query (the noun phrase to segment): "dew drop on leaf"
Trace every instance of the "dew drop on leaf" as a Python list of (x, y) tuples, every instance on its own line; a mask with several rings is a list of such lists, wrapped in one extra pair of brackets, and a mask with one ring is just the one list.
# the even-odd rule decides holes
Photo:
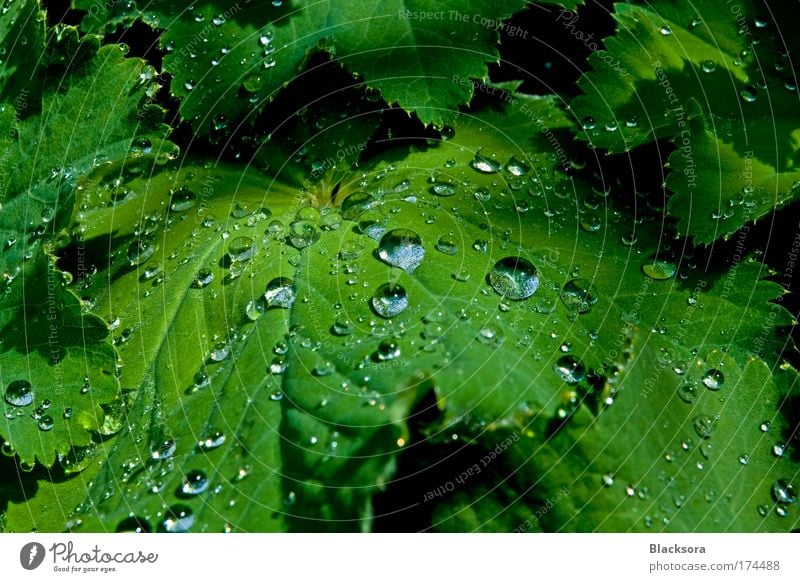
[(218, 448), (224, 444), (226, 437), (222, 431), (217, 429), (208, 429), (200, 437), (197, 443), (197, 448), (201, 451), (210, 451)]
[(358, 191), (351, 194), (345, 198), (341, 205), (341, 214), (344, 219), (353, 221), (357, 220), (360, 215), (373, 207), (377, 204), (377, 200), (371, 195), (362, 191)]
[(581, 314), (588, 313), (598, 300), (598, 295), (594, 287), (588, 279), (582, 278), (576, 278), (565, 283), (560, 295), (562, 301), (569, 311), (576, 312)]
[(185, 476), (179, 491), (180, 495), (184, 497), (192, 497), (200, 494), (207, 490), (209, 485), (209, 481), (205, 473), (199, 470), (190, 470)]
[(569, 384), (575, 384), (583, 380), (586, 376), (586, 370), (581, 360), (571, 355), (567, 355), (559, 358), (554, 365), (554, 370), (561, 380)]
[(252, 238), (244, 236), (240, 236), (231, 241), (228, 250), (228, 254), (232, 262), (243, 262), (249, 260), (254, 256), (256, 248)]
[(390, 318), (395, 317), (404, 311), (408, 307), (409, 302), (406, 290), (398, 284), (391, 283), (387, 283), (380, 286), (376, 291), (371, 300), (371, 304), (376, 314), (385, 318)]
[(268, 307), (274, 307), (286, 309), (290, 309), (293, 305), (297, 296), (297, 292), (292, 279), (284, 277), (278, 277), (271, 280), (268, 284), (264, 294), (264, 298)]
[(793, 485), (785, 479), (778, 479), (773, 485), (771, 491), (773, 499), (779, 504), (784, 505), (789, 505), (795, 503), (797, 500), (797, 495)]
[(722, 388), (724, 384), (725, 380), (724, 374), (720, 371), (716, 369), (710, 369), (703, 375), (702, 382), (704, 386), (711, 390), (718, 390)]
[(138, 238), (131, 242), (127, 250), (127, 257), (131, 266), (137, 266), (142, 264), (148, 260), (155, 253), (155, 246), (149, 238)]
[(495, 291), (505, 298), (517, 301), (527, 299), (535, 293), (539, 286), (539, 277), (535, 266), (525, 259), (518, 257), (506, 257), (497, 262), (487, 276), (488, 282)]
[(674, 262), (653, 256), (641, 267), (644, 274), (650, 278), (656, 280), (665, 280), (674, 277), (677, 271), (677, 266)]
[(382, 236), (376, 253), (380, 259), (391, 266), (400, 268), (410, 274), (419, 267), (423, 260), (425, 251), (418, 233), (408, 229), (400, 228), (388, 232)]
[(399, 343), (393, 339), (384, 339), (378, 346), (376, 354), (378, 360), (383, 361), (393, 360), (400, 356), (401, 353)]
[(187, 533), (196, 520), (191, 509), (187, 506), (180, 504), (176, 504), (167, 509), (162, 520), (159, 525), (159, 530), (166, 533)]
[(172, 193), (169, 206), (170, 211), (178, 213), (187, 211), (195, 205), (196, 201), (196, 194), (187, 188), (180, 188)]
[(451, 235), (442, 235), (438, 240), (435, 246), (436, 249), (444, 254), (451, 256), (457, 254), (459, 249), (458, 244), (455, 238)]
[(48, 415), (43, 415), (38, 421), (38, 428), (43, 431), (47, 431), (51, 430), (54, 426), (54, 420), (52, 416)]
[(171, 459), (174, 455), (177, 447), (174, 439), (165, 439), (156, 443), (151, 449), (151, 459), (160, 461), (161, 460), (166, 460)]
[(707, 415), (698, 415), (692, 419), (692, 425), (697, 435), (706, 440), (712, 436), (715, 425), (715, 420), (711, 417)]
[(475, 154), (473, 159), (470, 163), (471, 167), (481, 173), (488, 174), (492, 174), (498, 172), (501, 166), (499, 162), (489, 157), (483, 156), (480, 151)]
[(25, 380), (15, 380), (8, 385), (5, 392), (4, 399), (10, 405), (18, 407), (22, 407), (30, 405), (34, 399), (34, 392), (31, 383)]

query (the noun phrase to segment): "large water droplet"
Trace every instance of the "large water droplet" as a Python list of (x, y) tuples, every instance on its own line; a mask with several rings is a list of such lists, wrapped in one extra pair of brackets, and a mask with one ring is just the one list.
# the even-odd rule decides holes
[(31, 383), (25, 380), (15, 380), (8, 385), (3, 399), (9, 404), (13, 406), (22, 407), (30, 405), (34, 399), (34, 394)]
[(271, 280), (268, 284), (264, 294), (264, 298), (268, 307), (276, 307), (286, 309), (290, 309), (293, 305), (297, 296), (297, 292), (292, 279), (284, 277), (278, 277)]
[(658, 280), (665, 280), (674, 277), (677, 271), (677, 265), (673, 262), (654, 255), (642, 267), (644, 274), (653, 279)]
[(401, 353), (399, 343), (393, 339), (384, 339), (379, 345), (376, 354), (378, 360), (383, 361), (392, 360), (400, 356)]
[(371, 304), (375, 312), (380, 316), (386, 318), (391, 318), (396, 316), (403, 312), (409, 305), (408, 297), (405, 289), (398, 284), (391, 283), (387, 283), (380, 286), (371, 300)]
[(784, 505), (794, 504), (797, 500), (797, 495), (793, 486), (791, 483), (784, 479), (780, 479), (775, 482), (772, 487), (772, 495), (774, 500), (778, 503)]
[(314, 222), (307, 220), (296, 220), (289, 225), (288, 242), (297, 249), (302, 249), (312, 245), (318, 241), (321, 235), (320, 231)]
[(718, 390), (723, 387), (725, 380), (724, 374), (720, 371), (716, 369), (709, 369), (704, 375), (702, 379), (702, 383), (710, 390)]
[(221, 430), (215, 429), (209, 429), (202, 434), (197, 443), (197, 448), (202, 451), (211, 451), (223, 445), (226, 439), (225, 435)]
[(240, 236), (231, 241), (228, 251), (231, 261), (236, 262), (241, 262), (249, 260), (254, 256), (256, 248), (252, 238), (244, 236)]
[(577, 358), (571, 355), (567, 355), (559, 358), (554, 365), (554, 370), (561, 379), (563, 381), (569, 384), (575, 384), (586, 378), (586, 369), (582, 362)]
[(186, 533), (191, 528), (195, 521), (195, 518), (191, 509), (183, 504), (175, 504), (166, 511), (163, 519), (159, 525), (159, 529), (163, 532), (170, 533)]
[(149, 238), (142, 237), (134, 240), (130, 244), (127, 251), (127, 257), (131, 266), (137, 266), (142, 264), (148, 260), (155, 253), (155, 246)]
[(401, 228), (387, 232), (381, 239), (377, 250), (378, 256), (383, 262), (411, 273), (419, 267), (423, 260), (426, 251), (418, 234), (408, 229)]
[(537, 271), (533, 264), (525, 259), (518, 257), (506, 257), (497, 262), (487, 276), (488, 282), (497, 293), (506, 298), (513, 300), (523, 300), (532, 296), (538, 288), (540, 280)]
[(565, 284), (560, 295), (561, 300), (570, 311), (580, 313), (586, 313), (591, 310), (592, 306), (596, 304), (598, 300), (598, 296), (594, 287), (588, 279), (581, 278), (577, 278), (569, 281)]
[(493, 159), (482, 155), (479, 150), (475, 155), (474, 159), (470, 163), (471, 167), (482, 173), (489, 174), (496, 173), (501, 167), (500, 163)]
[(193, 207), (196, 202), (196, 194), (187, 188), (180, 188), (172, 193), (169, 206), (170, 211), (175, 212), (183, 212)]
[(341, 214), (344, 219), (353, 221), (357, 220), (360, 215), (373, 207), (377, 204), (377, 200), (371, 195), (362, 191), (357, 191), (345, 198), (341, 205)]
[(180, 496), (185, 497), (193, 497), (206, 491), (209, 485), (209, 481), (205, 473), (199, 470), (190, 470), (185, 476), (179, 491)]
[(43, 431), (47, 431), (51, 430), (54, 426), (54, 420), (52, 416), (48, 415), (43, 415), (38, 421), (38, 428)]

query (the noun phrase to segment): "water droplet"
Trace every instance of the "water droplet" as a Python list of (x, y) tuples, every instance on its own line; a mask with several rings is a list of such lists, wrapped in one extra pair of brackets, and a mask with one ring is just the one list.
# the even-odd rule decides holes
[(281, 375), (285, 372), (288, 367), (288, 364), (285, 357), (281, 356), (275, 356), (271, 362), (268, 368), (269, 373), (273, 375)]
[(567, 355), (559, 358), (554, 366), (554, 370), (563, 381), (569, 384), (575, 384), (583, 380), (586, 376), (586, 370), (584, 365), (579, 359), (571, 355)]
[(741, 91), (741, 96), (744, 101), (750, 103), (757, 101), (757, 90), (754, 86), (749, 86)]
[(655, 280), (665, 280), (674, 277), (677, 271), (677, 265), (672, 261), (660, 258), (656, 255), (654, 255), (641, 267), (644, 274)]
[(379, 345), (376, 355), (379, 360), (384, 361), (392, 360), (400, 356), (401, 353), (399, 343), (393, 339), (384, 339)]
[(490, 174), (498, 172), (501, 166), (499, 162), (491, 158), (484, 156), (478, 151), (475, 155), (474, 159), (469, 163), (471, 167), (481, 173)]
[(419, 267), (423, 260), (425, 253), (420, 237), (413, 231), (401, 228), (390, 231), (383, 235), (380, 241), (377, 252), (380, 259), (391, 266), (401, 268), (410, 274)]
[(715, 426), (715, 419), (707, 415), (697, 415), (692, 421), (692, 425), (697, 435), (702, 438), (707, 439), (712, 436)]
[(720, 371), (716, 369), (709, 369), (704, 375), (702, 379), (702, 383), (710, 390), (718, 390), (723, 387), (725, 380), (724, 374)]
[(408, 297), (404, 288), (398, 284), (391, 283), (387, 283), (380, 286), (371, 300), (371, 304), (375, 312), (380, 316), (386, 318), (390, 318), (395, 317), (401, 313), (408, 307), (409, 303)]
[(209, 354), (209, 358), (213, 361), (218, 362), (222, 361), (227, 358), (230, 353), (230, 348), (226, 342), (219, 342), (212, 349)]
[(502, 329), (498, 326), (491, 323), (487, 323), (478, 330), (477, 337), (478, 341), (484, 344), (496, 349), (503, 343), (505, 336)]
[(445, 197), (453, 196), (456, 192), (458, 188), (456, 184), (445, 178), (441, 177), (437, 177), (432, 186), (432, 192), (438, 196)]
[(222, 431), (217, 429), (211, 429), (204, 432), (199, 439), (196, 447), (201, 451), (207, 452), (218, 448), (224, 444), (226, 437)]
[(170, 211), (175, 212), (185, 212), (194, 206), (196, 202), (196, 194), (187, 188), (180, 188), (172, 193), (169, 206)]
[(162, 441), (156, 442), (151, 449), (151, 458), (154, 460), (167, 460), (172, 458), (176, 451), (177, 446), (174, 439), (166, 439)]
[(521, 177), (527, 174), (530, 170), (530, 166), (524, 162), (520, 161), (519, 159), (514, 156), (512, 156), (506, 165), (506, 170), (514, 176)]
[(458, 245), (456, 239), (451, 235), (442, 235), (438, 240), (435, 246), (436, 249), (444, 254), (452, 256), (458, 253)]
[(48, 415), (43, 415), (38, 421), (38, 428), (43, 431), (47, 431), (51, 430), (54, 426), (54, 420), (52, 416)]
[(22, 407), (30, 405), (34, 399), (34, 394), (31, 383), (25, 380), (15, 380), (8, 385), (3, 399), (10, 405), (18, 407)]
[(148, 260), (155, 253), (155, 246), (149, 238), (139, 238), (132, 241), (129, 246), (127, 252), (127, 257), (131, 266), (137, 266), (142, 264)]
[(290, 309), (293, 305), (297, 296), (297, 292), (292, 279), (284, 277), (278, 277), (271, 280), (267, 285), (264, 297), (268, 307), (276, 307), (286, 309)]
[(213, 281), (214, 277), (213, 272), (209, 269), (204, 268), (198, 271), (192, 284), (192, 287), (197, 288), (203, 288), (209, 285)]
[(785, 445), (780, 443), (776, 443), (778, 444), (773, 445), (772, 449), (773, 455), (779, 458), (783, 457), (783, 456), (785, 452)]
[(697, 398), (697, 392), (694, 386), (688, 383), (685, 383), (678, 387), (677, 393), (680, 399), (688, 404), (694, 403)]
[(196, 520), (190, 508), (181, 504), (175, 504), (166, 511), (163, 519), (159, 525), (159, 529), (163, 532), (170, 533), (187, 533)]
[(209, 481), (205, 473), (199, 470), (190, 470), (185, 476), (183, 481), (180, 487), (179, 496), (184, 497), (193, 497), (202, 493), (208, 489)]
[(538, 288), (540, 280), (537, 271), (533, 264), (525, 259), (518, 257), (506, 257), (497, 262), (487, 276), (488, 282), (497, 293), (506, 298), (513, 300), (523, 300), (532, 296)]
[(254, 256), (256, 248), (252, 238), (244, 236), (240, 236), (231, 241), (228, 250), (228, 254), (232, 262), (242, 262), (250, 260)]
[(712, 73), (716, 71), (717, 67), (716, 63), (712, 60), (704, 60), (701, 65), (702, 71), (706, 73)]
[(562, 301), (569, 311), (576, 312), (581, 314), (589, 312), (593, 306), (598, 302), (598, 296), (596, 290), (589, 280), (584, 278), (577, 278), (569, 281), (565, 284), (561, 292), (560, 297)]
[(353, 221), (357, 220), (360, 215), (366, 211), (372, 208), (377, 204), (377, 200), (371, 195), (362, 191), (358, 191), (351, 194), (345, 198), (341, 205), (341, 214), (344, 219)]
[(785, 479), (778, 479), (773, 485), (771, 490), (773, 499), (778, 503), (784, 505), (789, 505), (795, 503), (797, 500), (797, 496), (793, 485)]
[(587, 115), (582, 121), (581, 127), (585, 130), (590, 131), (596, 128), (596, 123), (595, 119)]
[(296, 220), (289, 225), (288, 242), (297, 249), (303, 249), (312, 245), (318, 241), (321, 235), (320, 231), (314, 222), (307, 220)]
[(335, 335), (340, 336), (346, 336), (352, 334), (354, 330), (354, 325), (352, 321), (346, 318), (337, 318), (334, 322), (331, 328), (331, 332)]

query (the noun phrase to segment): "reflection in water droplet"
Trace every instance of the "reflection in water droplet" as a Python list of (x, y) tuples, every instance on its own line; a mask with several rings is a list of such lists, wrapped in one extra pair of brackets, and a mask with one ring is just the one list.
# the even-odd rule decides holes
[(420, 237), (415, 232), (408, 229), (399, 228), (388, 232), (381, 238), (378, 248), (378, 256), (383, 262), (411, 273), (419, 267), (423, 260), (425, 253)]
[(784, 505), (789, 505), (795, 503), (797, 500), (797, 496), (793, 485), (785, 479), (778, 479), (773, 485), (771, 490), (773, 499), (778, 503)]
[(569, 384), (575, 384), (583, 380), (586, 376), (586, 369), (582, 362), (577, 358), (571, 355), (567, 355), (559, 358), (554, 366), (554, 370), (563, 381)]
[(697, 415), (692, 421), (692, 425), (697, 435), (706, 440), (712, 436), (715, 426), (715, 420), (711, 417), (707, 415)]
[(206, 491), (209, 485), (209, 481), (205, 473), (199, 470), (190, 470), (185, 476), (179, 491), (180, 496), (185, 497), (192, 497), (200, 494)]
[(493, 159), (482, 155), (480, 152), (476, 152), (474, 159), (470, 163), (471, 167), (481, 173), (489, 174), (496, 173), (501, 167), (500, 163)]
[(44, 415), (39, 419), (38, 424), (38, 428), (43, 431), (47, 431), (51, 430), (54, 426), (54, 420), (52, 416), (48, 415)]
[(15, 380), (8, 385), (3, 399), (10, 405), (18, 407), (22, 407), (30, 405), (34, 399), (34, 394), (31, 383), (25, 380)]
[(514, 156), (512, 156), (506, 165), (506, 170), (513, 175), (519, 177), (526, 175), (530, 171), (530, 166), (524, 162), (520, 161), (519, 159)]
[(588, 279), (581, 278), (577, 278), (569, 281), (565, 284), (560, 295), (561, 300), (570, 311), (582, 314), (590, 311), (592, 306), (596, 304), (598, 300), (598, 296), (594, 287)]
[(677, 271), (677, 265), (671, 261), (657, 257), (657, 255), (653, 255), (642, 267), (644, 274), (655, 280), (665, 280), (674, 277)]
[(155, 253), (155, 246), (149, 238), (142, 237), (132, 241), (128, 247), (127, 252), (127, 257), (131, 266), (137, 266), (142, 264), (148, 260)]
[(697, 392), (694, 386), (688, 383), (685, 383), (678, 387), (677, 393), (680, 399), (688, 404), (694, 403), (697, 398)]
[(384, 361), (392, 360), (400, 356), (401, 353), (399, 343), (393, 339), (385, 339), (379, 345), (376, 355), (379, 360)]
[(267, 285), (264, 297), (268, 307), (274, 307), (286, 309), (290, 309), (296, 300), (297, 292), (292, 279), (284, 277), (278, 277), (271, 280)]
[(171, 459), (174, 455), (177, 447), (174, 439), (167, 439), (155, 443), (151, 449), (151, 458), (154, 460), (166, 460)]
[(215, 429), (209, 429), (202, 434), (197, 443), (197, 448), (202, 451), (211, 451), (223, 445), (226, 439), (225, 435), (221, 430)]
[(371, 304), (375, 312), (380, 316), (386, 318), (391, 318), (396, 316), (403, 312), (408, 306), (409, 302), (407, 294), (404, 288), (398, 284), (388, 283), (380, 286), (371, 300)]
[(723, 387), (725, 380), (724, 374), (720, 371), (716, 369), (709, 369), (704, 375), (702, 379), (702, 383), (710, 390), (718, 390)]
[(229, 246), (228, 253), (232, 262), (242, 262), (247, 261), (254, 256), (256, 248), (253, 239), (249, 237), (242, 236), (234, 239)]
[(186, 533), (191, 528), (195, 521), (195, 518), (191, 509), (183, 504), (176, 504), (165, 511), (164, 517), (159, 526), (160, 532), (173, 533)]
[(213, 272), (209, 269), (203, 269), (199, 270), (192, 284), (192, 287), (200, 289), (206, 287), (212, 282), (213, 282), (214, 276)]
[(498, 326), (488, 322), (479, 329), (476, 338), (483, 344), (496, 349), (502, 344), (505, 338), (503, 330)]
[(458, 253), (458, 244), (455, 238), (451, 235), (442, 235), (438, 240), (435, 246), (436, 249), (444, 254), (452, 256)]
[(488, 282), (497, 293), (506, 298), (513, 300), (523, 300), (532, 296), (539, 287), (539, 278), (536, 268), (528, 260), (518, 257), (507, 257), (497, 262), (487, 276)]
[(169, 206), (170, 211), (175, 212), (185, 212), (194, 206), (196, 202), (196, 194), (187, 188), (180, 188), (172, 193)]

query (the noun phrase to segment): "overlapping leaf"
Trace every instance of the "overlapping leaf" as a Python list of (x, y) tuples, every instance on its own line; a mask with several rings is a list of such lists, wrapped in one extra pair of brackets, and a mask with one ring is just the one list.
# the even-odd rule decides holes
[[(45, 48), (42, 35), (28, 37), (27, 58), (31, 62), (47, 58), (63, 75), (50, 85), (36, 79), (37, 91), (21, 92), (12, 104), (2, 105), (2, 124), (8, 137), (3, 151), (2, 210), (0, 221), (3, 249), (0, 259), (3, 293), (0, 302), (0, 382), (4, 394), (0, 432), (9, 451), (14, 451), (25, 465), (32, 465), (36, 459), (49, 466), (58, 454), (66, 454), (72, 445), (89, 444), (91, 431), (106, 433), (109, 408), (119, 396), (119, 385), (114, 375), (116, 362), (106, 323), (88, 312), (75, 293), (65, 288), (68, 277), (53, 265), (52, 251), (62, 230), (71, 223), (78, 182), (87, 172), (138, 153), (166, 136), (166, 126), (142, 123), (141, 111), (153, 71), (141, 61), (125, 59), (118, 47), (104, 47), (92, 57), (81, 44), (67, 67), (59, 69), (55, 58), (70, 30), (62, 29), (63, 35), (52, 39)], [(31, 71), (21, 65), (19, 69), (9, 70), (3, 89), (22, 87), (33, 81), (24, 77)], [(24, 17), (41, 24), (38, 13), (26, 11), (36, 2), (15, 3), (15, 23)], [(14, 53), (26, 53), (17, 46)]]
[(615, 4), (616, 34), (604, 40), (607, 50), (589, 57), (593, 70), (578, 83), (586, 95), (576, 98), (573, 107), (584, 128), (583, 137), (595, 145), (618, 153), (657, 139), (671, 138), (678, 148), (669, 159), (671, 170), (667, 185), (674, 193), (668, 211), (678, 219), (681, 232), (693, 236), (698, 243), (710, 243), (767, 214), (796, 197), (799, 174), (797, 168), (797, 117), (798, 95), (796, 79), (779, 27), (792, 26), (793, 13), (778, 23), (769, 4), (758, 1), (736, 3), (688, 2), (653, 2), (645, 6)]
[(497, 36), (504, 19), (525, 6), (523, 0), (510, 0), (500, 4), (486, 0), (450, 0), (433, 3), (417, 0), (397, 0), (377, 2), (352, 2), (324, 0), (309, 2), (243, 3), (230, 0), (215, 0), (198, 3), (148, 1), (138, 14), (133, 3), (106, 7), (87, 0), (78, 0), (75, 6), (88, 12), (81, 23), (85, 30), (96, 32), (140, 16), (155, 28), (165, 29), (160, 40), (168, 52), (163, 65), (174, 76), (172, 91), (182, 99), (181, 113), (201, 133), (213, 132), (239, 122), (242, 116), (252, 114), (303, 71), (309, 54), (325, 50), (388, 102), (415, 112), (423, 122), (441, 125), (452, 119), (459, 105), (467, 103), (472, 96), (471, 78), (486, 78), (487, 63), (498, 61)]

